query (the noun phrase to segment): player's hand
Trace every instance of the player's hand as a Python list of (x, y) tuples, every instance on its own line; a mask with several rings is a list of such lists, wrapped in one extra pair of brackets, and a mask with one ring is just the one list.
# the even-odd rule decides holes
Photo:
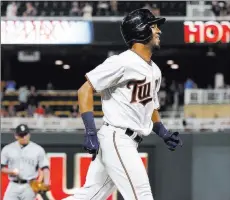
[(47, 191), (49, 191), (51, 186), (50, 184), (43, 183), (44, 185), (44, 189), (45, 187)]
[(50, 182), (51, 181), (45, 180), (42, 182), (44, 186), (44, 189), (45, 187), (47, 191), (50, 190), (51, 185)]
[(86, 130), (85, 133), (84, 145), (83, 146), (86, 151), (91, 154), (93, 154), (92, 160), (96, 160), (95, 159), (98, 153), (99, 149), (99, 142), (97, 137), (97, 133), (96, 126), (94, 120), (93, 112), (91, 111), (87, 112), (85, 112), (81, 114)]
[(13, 168), (11, 175), (16, 176), (20, 175), (19, 174), (19, 171), (16, 167), (14, 170)]
[(183, 143), (180, 137), (179, 136), (179, 132), (173, 132), (173, 133), (169, 131), (167, 135), (164, 139), (164, 141), (168, 147), (169, 150), (174, 151), (175, 151), (175, 150), (178, 145), (181, 146), (183, 145)]
[(168, 147), (169, 150), (174, 151), (178, 145), (181, 146), (183, 145), (183, 143), (180, 137), (179, 138), (179, 133), (177, 132), (172, 132), (167, 130), (164, 125), (160, 122), (156, 122), (155, 124), (154, 122), (153, 130), (156, 134), (162, 138)]
[(84, 141), (84, 145), (83, 146), (86, 151), (91, 154), (93, 154), (92, 160), (96, 160), (95, 159), (98, 153), (99, 149), (99, 143), (98, 138), (96, 133), (92, 134), (93, 133), (86, 133)]

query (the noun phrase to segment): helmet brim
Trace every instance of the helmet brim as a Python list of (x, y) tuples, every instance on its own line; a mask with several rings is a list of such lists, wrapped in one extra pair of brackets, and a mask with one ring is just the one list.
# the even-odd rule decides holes
[(22, 137), (23, 137), (29, 134), (29, 132), (24, 132), (22, 133), (16, 133), (17, 136)]
[(148, 23), (150, 25), (157, 24), (159, 26), (163, 25), (165, 23), (166, 19), (167, 18), (152, 18), (154, 19), (150, 19)]

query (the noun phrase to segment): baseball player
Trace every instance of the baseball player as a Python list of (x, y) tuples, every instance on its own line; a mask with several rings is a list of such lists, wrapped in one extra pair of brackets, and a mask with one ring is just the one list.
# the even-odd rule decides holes
[[(78, 91), (79, 105), (81, 114), (85, 127), (85, 136), (84, 147), (89, 153), (93, 155), (84, 186), (78, 189), (74, 195), (66, 198), (66, 200), (105, 200), (117, 188), (125, 200), (153, 200), (153, 197), (147, 173), (142, 161), (138, 153), (137, 148), (143, 139), (143, 137), (148, 135), (153, 131), (164, 141), (170, 150), (175, 150), (178, 145), (183, 145), (178, 132), (174, 133), (167, 130), (161, 121), (158, 111), (159, 105), (157, 94), (160, 88), (161, 78), (161, 72), (157, 65), (151, 59), (153, 49), (160, 49), (160, 26), (165, 23), (166, 18), (156, 18), (148, 9), (138, 9), (128, 14), (123, 20), (120, 28), (123, 38), (129, 49), (123, 53), (108, 58), (101, 64), (91, 71), (86, 74), (87, 80)], [(101, 92), (104, 124), (97, 133), (93, 115), (93, 91)]]
[(28, 126), (24, 124), (21, 124), (16, 127), (16, 131), (15, 136), (16, 141), (11, 143), (7, 145), (2, 149), (1, 156), (1, 172), (8, 174), (9, 179), (10, 181), (6, 190), (3, 200), (32, 200), (36, 198), (36, 193), (40, 191), (35, 191), (33, 187), (31, 187), (31, 183), (36, 181), (39, 173), (39, 169), (43, 170), (42, 171), (43, 179), (44, 183), (39, 183), (39, 185), (46, 186), (48, 191), (50, 182), (50, 178), (49, 163), (45, 152), (43, 148), (34, 142), (30, 141), (30, 137), (29, 130)]

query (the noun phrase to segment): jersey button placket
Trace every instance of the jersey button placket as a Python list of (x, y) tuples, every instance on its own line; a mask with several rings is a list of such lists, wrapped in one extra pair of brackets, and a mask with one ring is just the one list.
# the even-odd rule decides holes
[(152, 100), (155, 104), (154, 100), (155, 96), (155, 92), (156, 88), (155, 81), (154, 81), (156, 77), (155, 76), (155, 70), (153, 66), (152, 69), (152, 86), (153, 90), (151, 91), (153, 95), (151, 96), (153, 96)]
[[(22, 157), (23, 159), (22, 155), (23, 157), (23, 148), (20, 149), (20, 154), (19, 165), (19, 169), (20, 175), (22, 174), (23, 170), (23, 162)], [(21, 176), (19, 177), (22, 178)]]

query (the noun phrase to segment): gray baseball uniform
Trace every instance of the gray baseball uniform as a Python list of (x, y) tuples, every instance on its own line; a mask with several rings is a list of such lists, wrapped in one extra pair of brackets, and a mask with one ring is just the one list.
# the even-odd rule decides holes
[(8, 166), (9, 169), (13, 169), (17, 168), (19, 171), (18, 177), (10, 176), (9, 174), (9, 179), (10, 181), (4, 196), (3, 200), (31, 200), (35, 199), (36, 195), (32, 190), (29, 184), (29, 181), (37, 178), (38, 174), (38, 170), (39, 168), (43, 169), (49, 166), (49, 164), (44, 148), (39, 145), (33, 142), (29, 142), (27, 146), (21, 146), (17, 141), (7, 145), (2, 149), (1, 156), (1, 166)]

